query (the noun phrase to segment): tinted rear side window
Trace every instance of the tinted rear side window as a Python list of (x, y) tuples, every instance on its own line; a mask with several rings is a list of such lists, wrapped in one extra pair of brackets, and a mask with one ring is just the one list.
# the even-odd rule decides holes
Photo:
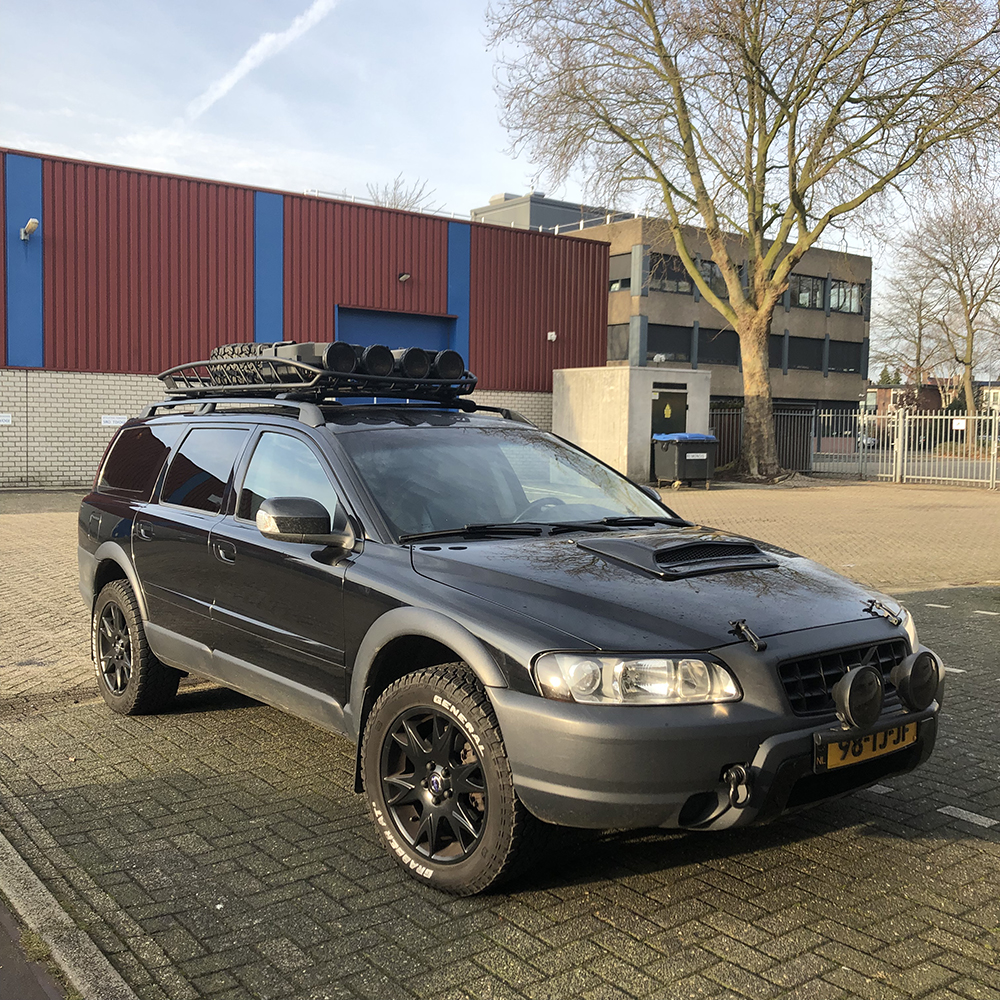
[(171, 447), (177, 441), (182, 429), (180, 424), (144, 425), (145, 426), (124, 429), (117, 437), (101, 471), (97, 491), (143, 501), (148, 500)]
[(161, 494), (162, 502), (215, 513), (219, 512), (235, 460), (247, 435), (245, 429), (195, 428), (188, 435), (172, 461), (167, 473)]

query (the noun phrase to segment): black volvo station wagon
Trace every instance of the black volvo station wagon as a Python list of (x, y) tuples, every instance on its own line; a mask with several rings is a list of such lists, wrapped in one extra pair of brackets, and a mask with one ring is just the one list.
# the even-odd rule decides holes
[(80, 589), (92, 617), (92, 650), (100, 692), (113, 711), (129, 714), (163, 711), (186, 673), (210, 679), (346, 736), (358, 744), (356, 784), (388, 849), (412, 875), (450, 893), (475, 894), (526, 865), (544, 823), (593, 828), (665, 827), (712, 831), (759, 822), (917, 767), (933, 749), (943, 685), (941, 660), (919, 643), (910, 614), (896, 603), (786, 550), (690, 523), (591, 455), (507, 411), (477, 405), (468, 397), (475, 383), (460, 355), (337, 344), (228, 345), (204, 360), (162, 374), (170, 399), (123, 426), (111, 442), (80, 512)]

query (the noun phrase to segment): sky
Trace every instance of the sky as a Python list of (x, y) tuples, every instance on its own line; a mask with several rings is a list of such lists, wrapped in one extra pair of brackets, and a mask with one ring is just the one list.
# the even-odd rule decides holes
[[(0, 27), (6, 51), (0, 65), (0, 146), (293, 191), (318, 190), (367, 197), (367, 184), (388, 185), (401, 173), (406, 182), (426, 181), (435, 205), (463, 217), (501, 191), (526, 193), (536, 177), (525, 156), (511, 157), (493, 89), (494, 54), (486, 48), (483, 0), (203, 0), (0, 0)], [(580, 200), (579, 190), (548, 190), (548, 194)]]

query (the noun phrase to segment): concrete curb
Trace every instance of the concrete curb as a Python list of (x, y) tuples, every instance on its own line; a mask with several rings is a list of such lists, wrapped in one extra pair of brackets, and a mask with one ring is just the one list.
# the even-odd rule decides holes
[(66, 975), (73, 987), (87, 1000), (138, 1000), (135, 994), (86, 933), (78, 927), (5, 837), (0, 833), (0, 889), (10, 902), (12, 907), (29, 928), (41, 937), (50, 948), (53, 959)]

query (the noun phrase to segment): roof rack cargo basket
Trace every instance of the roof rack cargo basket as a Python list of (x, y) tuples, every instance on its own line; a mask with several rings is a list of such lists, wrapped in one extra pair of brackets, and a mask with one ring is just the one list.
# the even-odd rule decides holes
[(456, 351), (427, 352), (418, 347), (391, 351), (382, 345), (360, 346), (342, 342), (318, 343), (283, 342), (274, 344), (229, 344), (213, 349), (211, 358), (175, 366), (158, 375), (168, 394), (175, 397), (200, 398), (217, 396), (276, 397), (321, 401), (349, 397), (373, 397), (448, 402), (473, 392), (478, 378), (466, 369), (464, 360)]

